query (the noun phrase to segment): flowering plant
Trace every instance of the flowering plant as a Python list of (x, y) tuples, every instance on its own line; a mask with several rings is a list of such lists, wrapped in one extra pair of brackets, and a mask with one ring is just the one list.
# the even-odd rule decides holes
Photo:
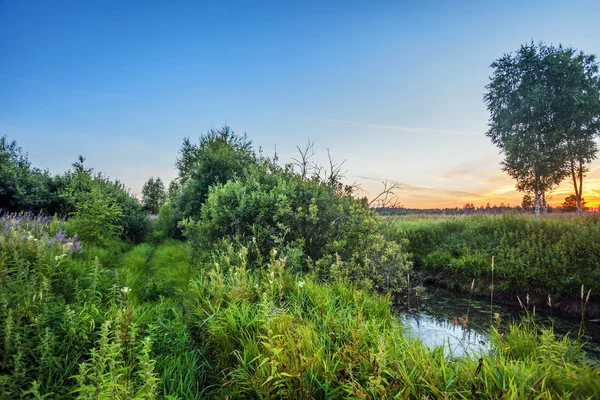
[[(10, 242), (17, 247), (24, 247), (33, 246), (39, 248), (51, 248), (60, 254), (70, 254), (84, 251), (76, 235), (68, 236), (64, 230), (65, 220), (57, 217), (53, 217), (38, 215), (31, 213), (5, 213), (0, 215), (0, 225), (2, 228), (0, 236), (5, 243)], [(63, 256), (56, 256), (54, 260), (59, 261)]]

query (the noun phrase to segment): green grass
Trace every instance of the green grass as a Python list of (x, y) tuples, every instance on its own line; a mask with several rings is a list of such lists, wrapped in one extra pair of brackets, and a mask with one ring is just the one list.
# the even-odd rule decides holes
[(600, 216), (547, 218), (537, 219), (531, 216), (517, 215), (477, 216), (426, 218), (396, 218), (383, 224), (386, 234), (395, 239), (405, 238), (409, 240), (408, 249), (413, 255), (415, 269), (430, 274), (440, 274), (457, 286), (467, 286), (476, 278), (476, 289), (480, 292), (487, 290), (491, 282), (491, 257), (495, 256), (495, 291), (510, 290), (545, 295), (550, 294), (554, 300), (577, 296), (582, 285), (592, 289), (592, 294), (600, 293), (600, 235)]
[(285, 259), (274, 256), (257, 270), (249, 267), (244, 252), (218, 255), (219, 263), (191, 264), (185, 244), (171, 240), (155, 246), (144, 244), (132, 247), (117, 242), (106, 248), (84, 247), (84, 253), (57, 258), (63, 250), (40, 241), (22, 241), (18, 235), (0, 235), (0, 398), (104, 399), (285, 398), (297, 399), (390, 398), (536, 398), (595, 398), (600, 391), (600, 370), (587, 362), (579, 344), (526, 320), (493, 333), (494, 352), (476, 357), (448, 358), (440, 348), (430, 349), (415, 339), (406, 337), (388, 298), (353, 286), (347, 282), (321, 284), (308, 275), (295, 275)]
[(490, 354), (481, 354), (481, 369), (478, 357), (448, 358), (441, 349), (429, 349), (420, 342), (405, 336), (396, 316), (391, 311), (389, 299), (359, 290), (354, 290), (342, 283), (323, 285), (306, 278), (294, 279), (281, 261), (273, 261), (268, 270), (261, 273), (249, 273), (243, 266), (228, 268), (227, 272), (213, 271), (194, 281), (190, 288), (196, 326), (209, 343), (207, 355), (213, 370), (218, 398), (473, 398), (473, 392), (482, 398), (494, 398), (501, 395), (511, 398), (594, 398), (600, 391), (600, 369), (587, 365), (579, 343), (555, 335), (551, 328), (541, 328), (529, 320), (508, 326), (505, 333), (493, 332), (491, 337), (496, 349)]

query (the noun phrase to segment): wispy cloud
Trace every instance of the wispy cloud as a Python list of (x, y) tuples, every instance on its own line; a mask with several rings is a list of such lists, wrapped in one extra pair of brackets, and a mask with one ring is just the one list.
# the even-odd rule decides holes
[(453, 129), (422, 127), (414, 127), (395, 125), (390, 125), (376, 124), (359, 121), (335, 119), (309, 118), (310, 119), (316, 120), (324, 122), (344, 124), (362, 127), (386, 130), (390, 130), (408, 133), (416, 133), (441, 134), (470, 136), (481, 135), (481, 132)]
[(96, 91), (74, 87), (51, 83), (36, 80), (25, 77), (4, 74), (0, 72), (0, 77), (6, 78), (26, 83), (27, 84), (39, 86), (62, 91), (65, 91), (91, 97), (100, 98), (106, 98), (129, 101), (179, 106), (185, 105), (190, 106), (201, 107), (204, 105), (196, 102), (180, 101), (166, 101), (162, 99), (156, 98), (133, 95), (129, 95), (115, 92)]
[(388, 182), (397, 184), (400, 186), (400, 190), (399, 194), (403, 197), (408, 194), (411, 196), (418, 196), (418, 197), (434, 199), (441, 198), (447, 198), (452, 197), (453, 199), (460, 198), (474, 198), (478, 199), (482, 197), (480, 194), (464, 191), (452, 190), (427, 186), (423, 186), (413, 185), (392, 180), (388, 180), (373, 176), (365, 175), (357, 175), (356, 178), (363, 180), (380, 183), (383, 182)]

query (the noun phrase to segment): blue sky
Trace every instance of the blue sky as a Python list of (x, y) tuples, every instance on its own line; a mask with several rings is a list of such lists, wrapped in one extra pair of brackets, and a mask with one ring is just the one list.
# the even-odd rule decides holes
[[(0, 0), (0, 135), (8, 135), (28, 151), (33, 164), (57, 174), (67, 169), (80, 153), (86, 157), (88, 165), (126, 183), (137, 194), (149, 176), (159, 176), (167, 182), (175, 176), (174, 162), (183, 137), (197, 137), (208, 129), (226, 124), (239, 132), (247, 132), (256, 145), (272, 154), (275, 144), (283, 162), (295, 156), (295, 146), (315, 140), (317, 161), (325, 162), (328, 147), (336, 160), (346, 160), (347, 181), (360, 183), (367, 194), (376, 192), (382, 179), (401, 183), (400, 201), (407, 206), (449, 206), (520, 201), (512, 181), (501, 173), (498, 152), (485, 135), (488, 115), (482, 100), (493, 60), (531, 40), (576, 47), (589, 53), (600, 54), (600, 8), (597, 1), (570, 1), (310, 2), (207, 2), (175, 0), (117, 1), (32, 1)], [(600, 163), (593, 164), (584, 195), (591, 203), (600, 199)], [(562, 200), (568, 188), (556, 190), (554, 201)]]

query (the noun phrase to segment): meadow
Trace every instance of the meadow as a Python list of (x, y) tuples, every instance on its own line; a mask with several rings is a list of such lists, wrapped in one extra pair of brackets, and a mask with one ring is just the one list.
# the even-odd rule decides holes
[[(388, 236), (397, 240), (406, 239), (409, 244), (407, 249), (412, 255), (414, 266), (422, 278), (461, 292), (490, 296), (493, 284), (496, 298), (516, 302), (518, 294), (522, 300), (528, 295), (537, 308), (549, 310), (551, 305), (555, 312), (577, 315), (584, 311), (591, 317), (597, 317), (599, 310), (589, 303), (597, 302), (600, 287), (600, 216), (593, 214), (583, 216), (563, 215), (538, 219), (531, 215), (509, 213), (502, 215), (480, 215), (448, 217), (405, 217), (388, 219), (382, 226)], [(494, 269), (492, 272), (492, 256), (494, 260)], [(588, 297), (588, 304), (582, 303)]]
[[(445, 223), (407, 220), (413, 228), (390, 224), (342, 184), (333, 167), (327, 175), (307, 174), (256, 154), (247, 140), (226, 129), (204, 135), (196, 145), (185, 141), (177, 165), (181, 175), (154, 217), (119, 184), (83, 166), (83, 158), (70, 171), (58, 177), (30, 170), (26, 163), (0, 165), (0, 172), (15, 180), (2, 187), (11, 196), (0, 223), (0, 397), (8, 399), (216, 399), (471, 398), (597, 398), (600, 388), (600, 368), (586, 356), (582, 341), (556, 334), (551, 326), (543, 326), (527, 311), (521, 321), (505, 321), (500, 315), (490, 318), (490, 346), (479, 354), (450, 355), (441, 347), (430, 348), (404, 331), (396, 307), (412, 297), (421, 260), (441, 243), (462, 243), (459, 248), (470, 246), (466, 234), (451, 235), (458, 223), (477, 225), (478, 218)], [(531, 223), (530, 233), (555, 229), (559, 232), (594, 232), (596, 220), (534, 222), (501, 216), (483, 223), (509, 237)], [(558, 250), (549, 250), (558, 269)], [(581, 264), (582, 279), (592, 279)], [(507, 276), (498, 264), (499, 278)], [(588, 257), (574, 253), (572, 260)], [(572, 270), (559, 270), (570, 277)]]

